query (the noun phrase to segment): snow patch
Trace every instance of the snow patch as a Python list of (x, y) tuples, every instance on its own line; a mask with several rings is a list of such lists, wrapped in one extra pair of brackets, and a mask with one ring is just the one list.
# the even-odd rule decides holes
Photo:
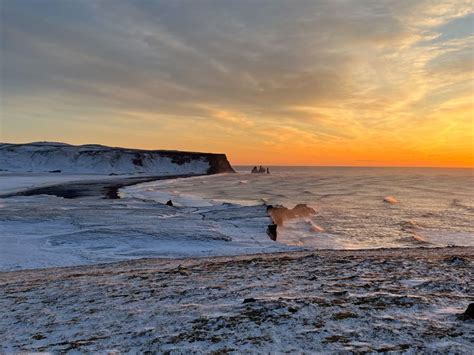
[(162, 175), (203, 174), (209, 173), (234, 172), (224, 154), (217, 154), (153, 150), (144, 150), (108, 147), (97, 145), (89, 145), (75, 146), (59, 143), (40, 142), (27, 144), (0, 144), (0, 171), (19, 172), (36, 172), (94, 174), (133, 174), (142, 173)]

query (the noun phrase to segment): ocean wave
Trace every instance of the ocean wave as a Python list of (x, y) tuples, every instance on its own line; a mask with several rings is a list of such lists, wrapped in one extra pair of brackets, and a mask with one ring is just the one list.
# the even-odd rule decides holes
[(392, 204), (398, 204), (399, 202), (395, 197), (391, 196), (388, 196), (384, 198), (384, 202), (386, 202)]
[(405, 246), (403, 245), (407, 244), (407, 246), (425, 246), (432, 245), (432, 243), (428, 242), (424, 236), (414, 233), (411, 235), (400, 238), (397, 240), (400, 244), (400, 246)]
[[(279, 231), (278, 241), (286, 244), (286, 237), (291, 243), (313, 248), (352, 249), (462, 245), (474, 245), (474, 228), (472, 217), (474, 200), (469, 196), (474, 196), (467, 172), (460, 172), (458, 177), (453, 180), (454, 172), (446, 176), (432, 175), (432, 169), (425, 176), (419, 173), (410, 175), (409, 169), (392, 178), (388, 174), (388, 170), (382, 174), (378, 170), (324, 169), (304, 170), (302, 174), (296, 169), (287, 168), (279, 170), (274, 168), (271, 174), (263, 178), (249, 174), (232, 174), (208, 176), (138, 185), (125, 189), (125, 194), (162, 203), (170, 199), (178, 206), (197, 207), (227, 203), (243, 206), (268, 205), (281, 206), (282, 216), (275, 216)], [(299, 214), (291, 212), (296, 205), (311, 207), (318, 213)], [(453, 199), (462, 191), (465, 197)], [(414, 184), (427, 189), (413, 189)], [(380, 207), (384, 200), (387, 204), (385, 209)]]
[(458, 199), (453, 199), (452, 203), (450, 204), (454, 207), (460, 208), (470, 212), (474, 212), (474, 207), (469, 206), (463, 203)]

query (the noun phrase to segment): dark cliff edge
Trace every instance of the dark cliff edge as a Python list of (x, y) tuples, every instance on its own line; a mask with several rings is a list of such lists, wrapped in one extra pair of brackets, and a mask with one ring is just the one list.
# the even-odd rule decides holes
[(229, 173), (235, 173), (235, 171), (232, 167), (225, 154), (212, 154), (208, 156), (208, 159), (210, 166), (207, 172), (208, 174)]
[(207, 174), (230, 173), (235, 172), (225, 154), (163, 150), (148, 150), (105, 146), (92, 144), (75, 146), (63, 143), (47, 142), (36, 142), (21, 144), (0, 143), (0, 171), (31, 172), (68, 173), (126, 174), (152, 174), (156, 175), (173, 173), (180, 174)]
[(163, 157), (169, 157), (174, 164), (181, 165), (192, 162), (193, 160), (197, 160), (204, 159), (208, 161), (210, 165), (206, 174), (232, 173), (236, 173), (235, 172), (227, 158), (226, 154), (212, 153), (189, 152), (175, 151), (154, 150), (152, 151), (140, 151), (135, 154), (140, 157), (144, 156), (145, 157), (149, 154), (158, 154)]

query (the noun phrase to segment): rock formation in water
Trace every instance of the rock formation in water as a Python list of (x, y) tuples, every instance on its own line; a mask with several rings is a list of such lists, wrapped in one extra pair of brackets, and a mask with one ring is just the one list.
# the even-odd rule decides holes
[(273, 223), (269, 225), (268, 225), (267, 229), (267, 233), (271, 240), (275, 241), (277, 240), (277, 224)]
[(308, 217), (312, 215), (316, 214), (316, 212), (313, 208), (308, 206), (305, 204), (297, 204), (293, 209), (289, 209), (283, 206), (268, 206), (267, 211), (271, 217), (274, 223), (278, 226), (282, 226), (285, 220)]
[(270, 174), (270, 172), (269, 168), (266, 168), (260, 165), (259, 167), (255, 166), (253, 168), (251, 171), (252, 174), (258, 173), (261, 174), (267, 173), (265, 174)]
[(0, 143), (0, 171), (23, 172), (42, 172), (90, 174), (141, 174), (164, 175), (191, 174), (210, 174), (234, 172), (225, 154), (218, 154), (159, 150), (146, 150), (110, 147), (92, 144), (77, 146), (62, 143), (44, 142), (17, 144)]

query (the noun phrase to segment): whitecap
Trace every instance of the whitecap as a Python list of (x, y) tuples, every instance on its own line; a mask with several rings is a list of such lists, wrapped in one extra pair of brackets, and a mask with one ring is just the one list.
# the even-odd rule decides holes
[(398, 204), (399, 202), (395, 197), (391, 196), (388, 196), (384, 198), (384, 201), (388, 203), (394, 204)]
[(318, 233), (326, 231), (322, 227), (318, 225), (313, 223), (313, 222), (309, 220), (305, 221), (307, 222), (309, 226), (309, 230), (312, 232), (316, 232)]

